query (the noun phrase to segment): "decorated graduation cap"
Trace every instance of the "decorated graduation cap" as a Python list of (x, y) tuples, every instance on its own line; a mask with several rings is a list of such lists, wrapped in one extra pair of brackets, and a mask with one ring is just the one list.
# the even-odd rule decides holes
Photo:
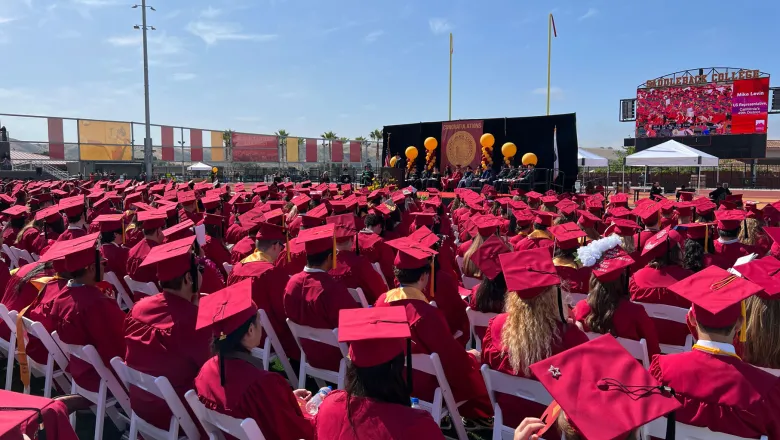
[[(218, 346), (224, 342), (228, 337), (251, 319), (256, 319), (258, 308), (252, 300), (252, 279), (247, 279), (203, 297), (200, 301), (198, 309), (198, 314), (195, 330), (209, 329), (215, 337)], [(220, 373), (220, 381), (223, 386), (225, 382), (225, 370), (223, 352), (219, 349), (218, 354)]]
[(385, 242), (398, 251), (394, 261), (394, 266), (399, 269), (420, 269), (428, 265), (431, 267), (430, 278), (430, 296), (433, 297), (435, 293), (434, 286), (435, 273), (434, 272), (435, 256), (439, 253), (419, 243), (415, 242), (406, 237)]
[(523, 251), (499, 254), (499, 260), (506, 282), (508, 292), (512, 292), (526, 300), (533, 299), (550, 287), (560, 285), (560, 280), (552, 260), (549, 248), (539, 248)]
[(584, 439), (620, 439), (648, 422), (670, 414), (667, 424), (667, 438), (674, 439), (675, 412), (682, 407), (671, 389), (661, 385), (612, 335), (605, 335), (531, 365), (530, 370), (555, 400), (542, 417), (547, 426), (535, 434), (540, 437), (557, 421), (559, 412), (563, 411), (568, 422)]
[(576, 248), (580, 246), (581, 240), (579, 239), (588, 235), (576, 224), (572, 222), (569, 222), (549, 228), (549, 232), (554, 236), (556, 243), (559, 248), (567, 250)]
[(730, 273), (716, 266), (709, 266), (704, 269), (668, 287), (668, 289), (693, 303), (693, 315), (698, 323), (704, 326), (712, 328), (724, 328), (734, 325), (741, 316), (744, 320), (740, 335), (740, 340), (744, 342), (746, 326), (745, 309), (744, 299), (761, 292), (762, 288), (754, 283)]
[(757, 295), (765, 299), (777, 299), (780, 295), (780, 260), (770, 256), (765, 257), (751, 261), (745, 264), (735, 267), (742, 276), (761, 287), (764, 290)]
[[(96, 245), (100, 234), (94, 233), (85, 236), (64, 241), (54, 243), (50, 249), (40, 258), (39, 263), (51, 262), (53, 267), (56, 272), (73, 272), (85, 268), (94, 263), (98, 267), (102, 259)], [(96, 281), (100, 281), (100, 269), (96, 270)]]
[(149, 231), (160, 228), (164, 227), (166, 223), (167, 216), (165, 212), (158, 210), (152, 211), (145, 211), (139, 212), (136, 219), (142, 223), (142, 227), (145, 231)]
[(601, 283), (611, 282), (619, 279), (623, 272), (627, 271), (635, 261), (619, 245), (607, 250), (606, 250), (596, 264), (592, 268), (592, 273)]
[(668, 255), (668, 253), (673, 247), (673, 245), (681, 245), (684, 241), (684, 236), (679, 232), (671, 228), (665, 228), (647, 240), (640, 255), (644, 257), (647, 256), (651, 258), (657, 258), (664, 255)]
[(717, 225), (718, 229), (723, 230), (734, 230), (739, 229), (740, 223), (747, 217), (744, 211), (733, 209), (735, 210), (722, 210), (716, 211), (715, 216), (717, 221)]
[(511, 251), (505, 242), (499, 237), (494, 235), (484, 241), (482, 245), (472, 254), (471, 259), (483, 275), (493, 281), (502, 271), (499, 256)]
[(163, 235), (167, 241), (174, 241), (195, 235), (192, 229), (195, 226), (193, 221), (189, 219), (181, 222), (169, 228), (163, 230)]

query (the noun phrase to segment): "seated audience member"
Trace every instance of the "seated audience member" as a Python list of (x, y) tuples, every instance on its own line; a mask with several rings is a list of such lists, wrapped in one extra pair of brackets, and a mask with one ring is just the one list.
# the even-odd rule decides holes
[(589, 289), (589, 283), (591, 275), (591, 268), (582, 266), (575, 258), (575, 254), (580, 245), (581, 240), (585, 238), (586, 234), (575, 223), (566, 223), (560, 225), (551, 227), (549, 230), (555, 238), (556, 245), (554, 248), (553, 263), (561, 280), (562, 288), (570, 293), (587, 294)]
[(463, 256), (463, 275), (475, 278), (481, 278), (482, 275), (478, 268), (472, 261), (472, 257), (487, 239), (497, 234), (500, 223), (500, 219), (492, 216), (484, 216), (474, 220), (477, 232), (468, 249)]
[(195, 389), (201, 402), (208, 408), (239, 419), (250, 418), (254, 420), (266, 438), (286, 440), (315, 439), (312, 421), (303, 415), (299, 401), (310, 399), (311, 393), (305, 390), (292, 390), (282, 375), (264, 370), (261, 360), (251, 355), (251, 350), (260, 344), (262, 332), (256, 305), (252, 302), (251, 281), (246, 280), (207, 296), (200, 302), (196, 330), (207, 329), (213, 336), (213, 356), (205, 362), (195, 379)]
[(379, 296), (388, 290), (388, 286), (377, 271), (372, 267), (371, 262), (364, 256), (360, 254), (359, 244), (356, 248), (356, 239), (358, 231), (355, 214), (349, 213), (340, 215), (328, 217), (327, 223), (335, 225), (337, 256), (337, 266), (329, 271), (334, 280), (339, 281), (348, 288), (361, 289), (366, 297), (368, 304), (373, 304)]
[(753, 365), (764, 368), (780, 369), (780, 335), (775, 331), (769, 330), (778, 328), (778, 319), (780, 319), (780, 276), (780, 261), (770, 255), (736, 267), (742, 276), (761, 287), (763, 291), (745, 300), (747, 321), (743, 355), (743, 360)]
[(550, 212), (534, 211), (535, 216), (533, 226), (533, 231), (525, 238), (517, 242), (514, 247), (514, 251), (520, 251), (538, 248), (543, 248), (552, 247), (554, 243), (553, 237), (547, 229), (553, 225), (553, 219), (559, 215)]
[(573, 312), (575, 320), (582, 325), (583, 329), (587, 332), (606, 334), (611, 334), (616, 337), (637, 340), (646, 339), (649, 355), (660, 354), (658, 336), (655, 326), (642, 305), (631, 302), (628, 292), (628, 269), (634, 262), (621, 248), (616, 247), (605, 252), (600, 260), (593, 267), (588, 298), (577, 303)]
[[(469, 307), (474, 310), (485, 313), (500, 313), (504, 312), (506, 288), (506, 282), (499, 261), (499, 255), (511, 252), (511, 248), (498, 236), (491, 236), (473, 256), (473, 261), (477, 266), (483, 277), (480, 283), (473, 288), (469, 300)], [(484, 334), (484, 329), (481, 330), (480, 339)]]
[(738, 236), (741, 224), (745, 219), (745, 215), (744, 211), (734, 210), (718, 210), (715, 214), (717, 221), (718, 235), (718, 239), (713, 242), (713, 253), (717, 256), (716, 263), (719, 267), (726, 269), (732, 267), (737, 259), (750, 253), (749, 249), (740, 242)]
[[(589, 341), (587, 337), (576, 325), (569, 323), (568, 308), (562, 302), (560, 291), (560, 281), (547, 249), (533, 249), (525, 251), (501, 254), (499, 258), (507, 287), (505, 312), (492, 319), (482, 341), (482, 363), (497, 371), (526, 378), (535, 378), (530, 369), (531, 365), (563, 351)], [(497, 393), (496, 400), (503, 410), (505, 425), (516, 425), (524, 418), (540, 415), (544, 412), (544, 406), (514, 396)]]
[(410, 408), (411, 390), (403, 372), (411, 372), (411, 365), (405, 366), (405, 353), (411, 333), (405, 309), (401, 307), (380, 307), (382, 308), (342, 310), (339, 319), (340, 325), (339, 342), (349, 342), (349, 357), (344, 390), (335, 390), (328, 395), (320, 406), (316, 419), (316, 435), (319, 440), (353, 440), (377, 437), (399, 439), (445, 439), (440, 428), (427, 411)]
[(684, 406), (675, 413), (677, 421), (695, 426), (706, 427), (710, 430), (747, 438), (757, 438), (764, 435), (774, 439), (780, 436), (780, 379), (745, 362), (738, 357), (732, 342), (745, 323), (741, 302), (761, 292), (762, 288), (751, 282), (733, 275), (717, 267), (711, 266), (671, 286), (670, 290), (693, 302), (690, 317), (699, 338), (690, 352), (654, 357), (649, 372), (663, 385), (674, 389), (676, 397)]

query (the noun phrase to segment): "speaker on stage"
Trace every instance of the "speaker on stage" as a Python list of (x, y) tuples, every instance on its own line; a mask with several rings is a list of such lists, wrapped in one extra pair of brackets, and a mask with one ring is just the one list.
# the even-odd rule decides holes
[(36, 167), (35, 169), (36, 175), (41, 176), (42, 176), (43, 172), (43, 171), (42, 167)]
[(405, 169), (401, 168), (382, 167), (380, 171), (379, 177), (380, 181), (386, 182), (393, 181), (396, 185), (401, 186), (405, 185)]

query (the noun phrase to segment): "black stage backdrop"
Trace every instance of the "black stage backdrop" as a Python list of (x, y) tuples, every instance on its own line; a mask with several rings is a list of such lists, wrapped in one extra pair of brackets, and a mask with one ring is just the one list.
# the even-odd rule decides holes
[[(567, 189), (572, 187), (577, 173), (577, 157), (578, 145), (576, 127), (576, 113), (545, 116), (484, 119), (484, 133), (491, 133), (495, 138), (493, 153), (494, 168), (497, 172), (503, 163), (501, 147), (505, 142), (513, 142), (517, 147), (517, 153), (513, 160), (514, 165), (520, 164), (523, 155), (530, 152), (536, 154), (539, 168), (552, 168), (554, 162), (553, 131), (556, 126), (559, 157), (559, 169), (565, 176), (563, 187)], [(443, 121), (384, 126), (383, 128), (384, 140), (383, 158), (387, 157), (389, 149), (390, 156), (398, 154), (405, 160), (405, 150), (410, 146), (417, 146), (419, 154), (415, 162), (419, 170), (424, 167), (426, 150), (422, 144), (427, 137), (435, 137), (440, 144), (436, 150), (437, 165), (442, 173), (441, 164), (441, 130)], [(481, 147), (478, 143), (476, 154), (481, 154)]]

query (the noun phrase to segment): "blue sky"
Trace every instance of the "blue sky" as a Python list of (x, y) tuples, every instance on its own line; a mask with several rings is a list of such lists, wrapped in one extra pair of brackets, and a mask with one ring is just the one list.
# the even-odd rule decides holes
[[(148, 23), (158, 29), (150, 34), (151, 113), (153, 123), (268, 133), (283, 128), (297, 136), (316, 136), (329, 129), (352, 139), (384, 125), (447, 119), (448, 33), (455, 33), (453, 119), (540, 115), (545, 113), (547, 13), (554, 12), (559, 37), (553, 42), (552, 113), (577, 112), (580, 146), (619, 146), (634, 126), (618, 122), (618, 100), (635, 96), (635, 87), (649, 78), (689, 68), (716, 66), (746, 67), (780, 75), (776, 31), (780, 2), (767, 0), (747, 2), (598, 1), (436, 0), (149, 0), (158, 11), (149, 13)], [(143, 90), (140, 33), (131, 27), (140, 23), (140, 9), (130, 9), (133, 0), (0, 0), (0, 42), (4, 63), (0, 83), (0, 112), (143, 121)], [(14, 137), (26, 140), (46, 140), (46, 122), (2, 118)], [(770, 138), (780, 138), (780, 117), (769, 120)], [(66, 126), (66, 141), (75, 134)]]

